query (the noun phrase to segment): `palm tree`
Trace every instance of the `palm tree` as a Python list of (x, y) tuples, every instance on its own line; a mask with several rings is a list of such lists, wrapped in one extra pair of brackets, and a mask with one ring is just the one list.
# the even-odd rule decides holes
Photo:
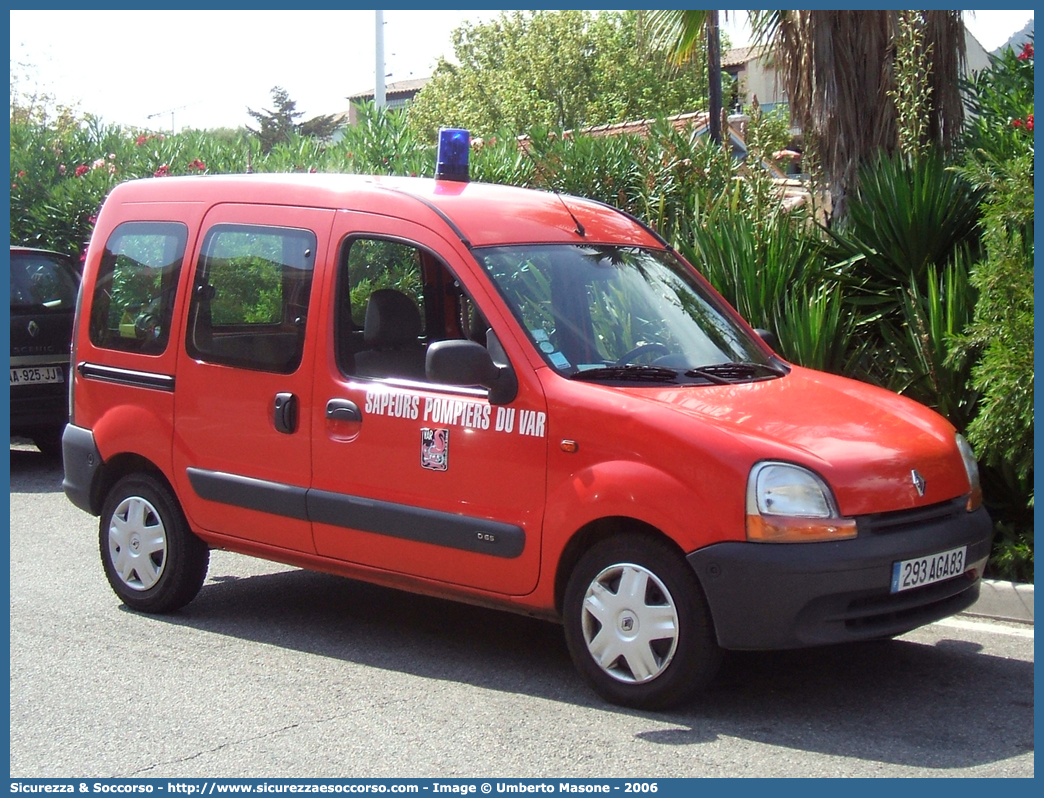
[(671, 53), (671, 59), (674, 64), (680, 65), (694, 58), (698, 48), (702, 43), (704, 30), (706, 30), (708, 68), (709, 131), (711, 140), (717, 144), (721, 143), (721, 125), (720, 121), (722, 109), (720, 46), (717, 10), (662, 10), (649, 13), (649, 27), (652, 40), (667, 45)]
[[(891, 154), (897, 147), (896, 111), (893, 97), (895, 90), (895, 47), (900, 11), (803, 11), (750, 11), (756, 42), (769, 45), (779, 75), (787, 92), (793, 121), (802, 128), (807, 143), (815, 150), (833, 199), (833, 218), (843, 216), (845, 197), (853, 186), (860, 166), (882, 150)], [(961, 11), (930, 10), (917, 12), (924, 15), (924, 49), (931, 67), (927, 139), (947, 151), (955, 143), (963, 121), (963, 108), (958, 83), (965, 56), (964, 31)]]
[[(787, 92), (793, 121), (802, 128), (807, 143), (816, 153), (832, 196), (834, 219), (843, 215), (846, 194), (854, 185), (859, 167), (879, 151), (893, 152), (898, 144), (894, 92), (895, 39), (899, 28), (899, 11), (802, 11), (749, 11), (757, 43), (769, 45), (776, 68)], [(962, 11), (931, 10), (916, 12), (924, 15), (925, 38), (923, 45), (931, 63), (929, 120), (926, 127), (929, 140), (947, 150), (956, 141), (964, 116), (958, 81), (965, 55)], [(678, 62), (692, 56), (701, 42), (704, 28), (716, 27), (717, 11), (650, 11), (649, 18), (653, 36), (672, 43), (673, 57)], [(716, 77), (711, 73), (711, 86), (720, 86), (720, 66)]]

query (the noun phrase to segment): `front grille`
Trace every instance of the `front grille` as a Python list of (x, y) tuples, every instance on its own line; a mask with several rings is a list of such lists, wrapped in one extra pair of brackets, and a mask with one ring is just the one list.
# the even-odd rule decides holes
[(923, 507), (899, 511), (861, 516), (856, 518), (859, 535), (869, 534), (874, 535), (898, 533), (931, 524), (948, 520), (965, 512), (966, 499), (962, 497), (952, 500)]
[(860, 598), (850, 602), (847, 607), (845, 625), (850, 631), (891, 628), (907, 625), (911, 627), (953, 614), (965, 608), (977, 598), (977, 589), (973, 597), (967, 593), (978, 584), (976, 572), (970, 571), (951, 579), (900, 593)]

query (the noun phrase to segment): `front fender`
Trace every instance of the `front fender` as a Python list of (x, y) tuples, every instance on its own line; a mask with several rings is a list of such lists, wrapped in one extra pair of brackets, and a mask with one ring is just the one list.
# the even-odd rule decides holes
[(670, 538), (686, 553), (714, 542), (742, 538), (744, 527), (742, 492), (745, 478), (721, 479), (722, 473), (696, 486), (685, 484), (674, 476), (651, 465), (635, 461), (615, 460), (590, 465), (559, 481), (548, 495), (546, 523), (550, 562), (554, 562), (573, 534), (587, 525), (604, 518), (615, 517), (631, 518), (655, 528)]

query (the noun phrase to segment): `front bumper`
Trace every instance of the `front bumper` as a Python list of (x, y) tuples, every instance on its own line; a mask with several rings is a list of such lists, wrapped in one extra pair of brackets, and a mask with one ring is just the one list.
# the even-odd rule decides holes
[[(983, 507), (969, 514), (964, 508), (964, 498), (920, 509), (858, 518), (858, 536), (845, 541), (781, 544), (730, 542), (714, 544), (687, 556), (702, 586), (712, 613), (719, 644), (726, 649), (783, 649), (869, 639), (899, 634), (959, 612), (976, 602), (993, 535), (989, 516)], [(893, 563), (944, 551), (964, 545), (968, 546), (964, 575), (896, 594), (890, 592)]]

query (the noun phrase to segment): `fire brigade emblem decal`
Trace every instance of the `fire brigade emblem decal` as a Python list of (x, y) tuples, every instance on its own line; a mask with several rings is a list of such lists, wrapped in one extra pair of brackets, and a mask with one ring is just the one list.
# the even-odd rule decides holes
[(426, 469), (436, 471), (448, 471), (448, 465), (449, 429), (435, 429), (421, 428), (421, 466)]
[(926, 481), (917, 470), (911, 470), (911, 479), (919, 497), (924, 497), (926, 486)]

